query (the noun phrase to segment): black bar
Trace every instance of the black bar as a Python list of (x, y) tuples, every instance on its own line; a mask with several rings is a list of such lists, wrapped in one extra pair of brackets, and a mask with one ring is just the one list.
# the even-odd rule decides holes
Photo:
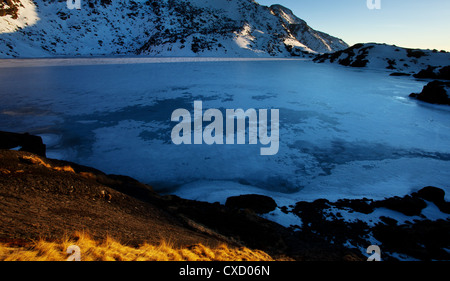
[(399, 277), (403, 280), (408, 277), (415, 278), (420, 274), (425, 274), (429, 276), (442, 276), (439, 274), (445, 274), (449, 267), (450, 262), (1, 262), (0, 266), (3, 276), (9, 276), (29, 278), (35, 278), (41, 275), (50, 276), (60, 276), (80, 278), (91, 278), (95, 276), (101, 276), (103, 281), (107, 278), (124, 278), (128, 280), (135, 277), (146, 281), (161, 280), (165, 281), (180, 280), (293, 280), (319, 280), (354, 277), (358, 277), (358, 281), (370, 278), (390, 278)]

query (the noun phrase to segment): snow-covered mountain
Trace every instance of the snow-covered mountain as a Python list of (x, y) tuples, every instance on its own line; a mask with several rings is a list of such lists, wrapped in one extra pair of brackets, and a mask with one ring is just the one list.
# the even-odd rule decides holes
[(342, 64), (340, 65), (355, 67), (365, 67), (375, 69), (385, 69), (396, 73), (411, 74), (416, 74), (431, 67), (436, 68), (442, 67), (450, 65), (450, 53), (443, 51), (414, 49), (404, 48), (392, 45), (371, 43), (365, 44), (357, 44), (346, 49), (332, 53), (322, 54), (317, 56), (313, 61), (320, 63), (324, 62)]
[(179, 56), (298, 56), (310, 53), (334, 52), (349, 47), (346, 43), (339, 39), (313, 29), (286, 8), (279, 5), (269, 7), (263, 6), (252, 0), (125, 0), (121, 1), (103, 0), (81, 0), (81, 9), (68, 9), (66, 0), (7, 0), (0, 3), (0, 57), (41, 57), (64, 56), (129, 55)]
[[(325, 53), (333, 52), (341, 50), (349, 46), (345, 42), (340, 39), (334, 37), (322, 32), (313, 29), (303, 20), (294, 15), (292, 11), (280, 5), (272, 5), (270, 8), (271, 12), (281, 19), (283, 27), (288, 31), (290, 36), (285, 41), (286, 45), (296, 46), (302, 49), (308, 49), (314, 52)], [(305, 45), (301, 45), (303, 41)]]

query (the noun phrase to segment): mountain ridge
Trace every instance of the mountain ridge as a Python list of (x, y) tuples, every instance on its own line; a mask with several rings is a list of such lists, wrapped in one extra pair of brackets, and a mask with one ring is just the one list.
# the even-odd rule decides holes
[(346, 49), (331, 53), (319, 54), (313, 60), (317, 63), (329, 63), (352, 67), (374, 69), (390, 71), (396, 73), (403, 73), (409, 75), (416, 74), (430, 67), (441, 67), (450, 65), (450, 53), (443, 51), (406, 48), (393, 45), (377, 43), (358, 43)]
[(312, 54), (337, 51), (349, 47), (344, 41), (313, 29), (304, 21), (295, 16), (289, 9), (279, 5), (263, 6), (252, 0), (220, 0), (213, 3), (203, 0), (165, 0), (161, 1), (141, 0), (129, 0), (117, 2), (105, 0), (84, 0), (80, 10), (67, 8), (66, 1), (44, 0), (7, 0), (0, 7), (0, 58), (13, 58), (67, 56), (143, 55), (152, 56), (239, 56), (256, 57), (260, 56), (275, 57), (308, 56)]

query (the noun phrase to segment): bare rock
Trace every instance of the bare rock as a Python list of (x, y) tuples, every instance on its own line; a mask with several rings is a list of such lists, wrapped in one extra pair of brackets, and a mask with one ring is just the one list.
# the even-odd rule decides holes
[(264, 214), (272, 211), (276, 209), (277, 205), (275, 201), (271, 198), (267, 196), (250, 194), (252, 195), (244, 195), (231, 197), (227, 198), (225, 206), (232, 208), (243, 209), (248, 209), (252, 210), (256, 213), (260, 214)]
[(41, 137), (28, 134), (28, 133), (23, 134), (15, 133), (0, 131), (0, 149), (12, 149), (17, 147), (21, 147), (19, 151), (24, 151), (36, 154), (45, 157), (46, 155), (46, 147)]

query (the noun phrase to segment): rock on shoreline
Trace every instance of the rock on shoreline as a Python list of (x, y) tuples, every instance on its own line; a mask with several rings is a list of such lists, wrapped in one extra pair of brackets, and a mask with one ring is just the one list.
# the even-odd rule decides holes
[(296, 214), (302, 221), (302, 227), (291, 226), (297, 229), (296, 235), (304, 239), (309, 239), (313, 238), (335, 244), (342, 244), (364, 250), (372, 243), (381, 247), (383, 260), (450, 260), (450, 215), (450, 202), (445, 201), (445, 191), (439, 188), (430, 186), (403, 197), (392, 197), (376, 201), (367, 198), (357, 199), (344, 199), (333, 202), (323, 199), (319, 199), (312, 202), (298, 202), (295, 206), (281, 207), (282, 212)]
[(225, 206), (230, 208), (245, 209), (249, 209), (259, 214), (263, 214), (268, 213), (275, 210), (277, 206), (276, 202), (271, 197), (260, 195), (251, 194), (247, 195), (243, 195), (230, 197), (226, 200)]
[(428, 83), (423, 89), (421, 93), (413, 93), (408, 96), (429, 103), (435, 104), (450, 105), (450, 82), (444, 82), (436, 80)]
[(46, 146), (43, 142), (42, 138), (38, 136), (31, 135), (27, 133), (22, 134), (9, 132), (0, 131), (0, 149), (11, 149), (15, 148), (20, 147), (20, 151), (25, 151), (29, 152), (34, 153), (41, 156), (46, 156)]

